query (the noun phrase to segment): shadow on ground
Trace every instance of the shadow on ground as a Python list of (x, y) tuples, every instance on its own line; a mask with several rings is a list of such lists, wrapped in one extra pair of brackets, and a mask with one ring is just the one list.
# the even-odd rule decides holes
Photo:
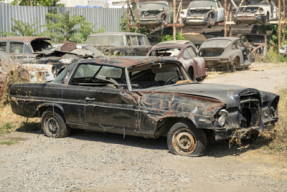
[[(78, 130), (73, 130), (69, 138), (80, 140), (84, 140), (94, 142), (99, 142), (109, 144), (116, 144), (120, 145), (129, 146), (154, 150), (164, 150), (168, 151), (167, 145), (165, 137), (161, 137), (157, 139), (146, 138), (131, 136), (125, 136), (124, 140), (123, 135), (117, 134), (97, 132), (96, 131)], [(237, 156), (251, 150), (255, 150), (267, 145), (271, 140), (258, 139), (260, 140), (253, 143), (248, 142), (243, 140), (241, 145), (233, 144), (230, 149), (228, 141), (209, 141), (207, 149), (205, 156), (215, 157), (217, 158), (227, 156)], [(17, 131), (30, 133), (33, 134), (40, 134), (44, 136), (43, 132), (39, 129), (35, 129), (31, 131), (23, 131), (23, 128), (18, 128)], [(34, 124), (38, 127), (40, 125)]]

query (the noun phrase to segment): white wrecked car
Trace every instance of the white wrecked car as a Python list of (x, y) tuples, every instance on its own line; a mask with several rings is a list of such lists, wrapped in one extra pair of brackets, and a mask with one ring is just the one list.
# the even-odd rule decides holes
[(234, 20), (236, 24), (242, 24), (240, 23), (247, 24), (264, 23), (269, 21), (272, 20), (278, 20), (278, 9), (274, 3), (274, 2), (270, 0), (269, 2), (266, 0), (244, 0), (246, 1), (242, 1), (238, 8), (234, 17)]
[(183, 9), (180, 14), (184, 21), (185, 25), (210, 25), (215, 25), (216, 23), (224, 21), (224, 9), (219, 0), (194, 0), (192, 1), (191, 1), (187, 9)]

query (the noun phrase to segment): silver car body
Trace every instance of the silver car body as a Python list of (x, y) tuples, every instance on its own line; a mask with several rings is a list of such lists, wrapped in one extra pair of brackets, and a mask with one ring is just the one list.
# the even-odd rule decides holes
[(184, 23), (187, 25), (215, 25), (216, 23), (224, 21), (224, 9), (219, 0), (194, 0), (192, 1), (191, 1), (187, 9), (183, 9), (180, 14), (183, 19)]

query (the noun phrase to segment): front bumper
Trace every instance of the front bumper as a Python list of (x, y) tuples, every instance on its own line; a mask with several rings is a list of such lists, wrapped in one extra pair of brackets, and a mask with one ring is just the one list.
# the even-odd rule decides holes
[(205, 17), (186, 17), (185, 22), (186, 25), (200, 25), (200, 24), (204, 25), (208, 23), (204, 18)]
[(266, 20), (266, 16), (262, 14), (253, 14), (251, 15), (238, 15), (234, 16), (234, 19), (235, 23), (249, 23), (256, 22), (254, 23), (259, 22), (265, 22)]
[(162, 21), (157, 19), (139, 19), (139, 24), (146, 25), (153, 25), (162, 24)]

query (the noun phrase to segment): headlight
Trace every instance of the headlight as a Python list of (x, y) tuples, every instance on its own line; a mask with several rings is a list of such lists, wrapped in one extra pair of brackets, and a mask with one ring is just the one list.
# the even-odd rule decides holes
[(219, 126), (221, 127), (225, 125), (226, 121), (226, 117), (228, 116), (228, 111), (224, 109), (221, 109), (218, 113), (219, 117), (217, 121)]
[(258, 11), (259, 13), (263, 13), (264, 11), (264, 9), (263, 8), (259, 8)]

